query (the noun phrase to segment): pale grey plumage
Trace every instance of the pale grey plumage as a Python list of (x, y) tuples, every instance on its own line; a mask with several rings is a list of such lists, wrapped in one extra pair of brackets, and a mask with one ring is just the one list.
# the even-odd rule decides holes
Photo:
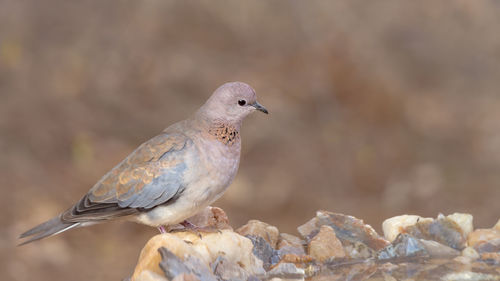
[(256, 110), (267, 113), (266, 109), (257, 102), (254, 90), (246, 84), (239, 82), (232, 82), (220, 86), (201, 108), (190, 118), (177, 123), (167, 128), (159, 135), (144, 143), (108, 173), (102, 177), (78, 203), (58, 216), (22, 234), (21, 238), (30, 237), (23, 244), (65, 231), (71, 228), (93, 224), (112, 219), (125, 216), (134, 221), (153, 226), (176, 224), (190, 217), (220, 197), (235, 177), (239, 164), (241, 145), (239, 133), (242, 121), (247, 115)]

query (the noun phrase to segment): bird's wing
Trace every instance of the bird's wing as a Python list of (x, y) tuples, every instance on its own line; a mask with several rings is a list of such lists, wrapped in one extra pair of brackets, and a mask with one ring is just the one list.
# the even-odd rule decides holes
[(68, 222), (82, 222), (103, 220), (135, 213), (146, 210), (167, 202), (175, 198), (183, 191), (183, 177), (187, 167), (185, 162), (186, 152), (194, 145), (189, 138), (182, 134), (163, 133), (151, 139), (140, 146), (125, 159), (104, 176), (77, 204), (62, 214), (62, 220)]

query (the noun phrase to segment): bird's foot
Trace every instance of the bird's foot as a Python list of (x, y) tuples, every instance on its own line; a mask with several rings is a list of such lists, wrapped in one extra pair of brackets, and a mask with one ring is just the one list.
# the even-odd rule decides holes
[(220, 233), (222, 232), (218, 229), (212, 226), (198, 226), (186, 220), (180, 223), (183, 226), (185, 230), (195, 232), (200, 238), (201, 240), (202, 236), (200, 233), (200, 232), (209, 233)]
[(166, 228), (165, 230), (165, 226), (161, 225), (157, 227), (160, 233), (162, 234), (167, 233)]

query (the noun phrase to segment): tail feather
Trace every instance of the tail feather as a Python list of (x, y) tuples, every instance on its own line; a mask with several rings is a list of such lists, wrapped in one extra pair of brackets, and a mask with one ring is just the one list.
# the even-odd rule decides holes
[(59, 216), (56, 217), (33, 228), (21, 234), (19, 238), (27, 238), (29, 239), (23, 242), (18, 245), (19, 246), (50, 236), (60, 233), (72, 228), (76, 227), (81, 224), (78, 222), (63, 222)]

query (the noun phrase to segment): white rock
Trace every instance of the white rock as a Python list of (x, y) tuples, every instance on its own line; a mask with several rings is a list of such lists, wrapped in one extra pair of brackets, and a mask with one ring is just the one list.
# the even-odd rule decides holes
[(383, 232), (385, 238), (391, 242), (395, 240), (398, 235), (408, 226), (414, 225), (418, 222), (427, 221), (432, 221), (432, 218), (425, 218), (415, 215), (402, 215), (400, 216), (396, 216), (385, 220), (382, 225)]
[(465, 238), (470, 233), (473, 231), (473, 217), (471, 214), (459, 213), (453, 213), (455, 214), (448, 215), (447, 218), (455, 222), (461, 228)]
[(148, 270), (144, 270), (146, 271), (143, 271), (133, 280), (138, 281), (168, 281), (166, 277), (163, 276)]
[(498, 280), (497, 276), (496, 276), (489, 274), (479, 273), (468, 271), (461, 271), (463, 272), (450, 273), (442, 277), (441, 280), (457, 281), (470, 280)]

